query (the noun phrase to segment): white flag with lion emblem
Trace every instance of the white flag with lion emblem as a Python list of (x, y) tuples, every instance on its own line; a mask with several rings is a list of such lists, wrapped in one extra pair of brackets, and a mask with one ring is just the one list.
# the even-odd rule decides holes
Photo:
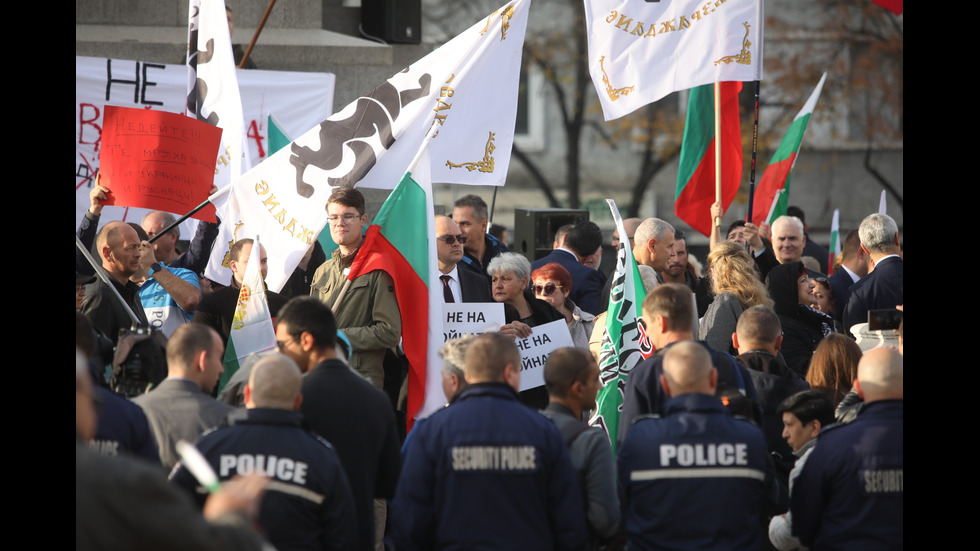
[(512, 0), (421, 60), (417, 61), (353, 102), (236, 180), (228, 193), (215, 198), (223, 224), (208, 267), (208, 277), (220, 282), (229, 280), (227, 252), (234, 239), (261, 234), (269, 255), (268, 287), (278, 292), (326, 222), (326, 202), (336, 186), (352, 186), (391, 189), (400, 181), (424, 142), (428, 141), (432, 181), (476, 185), (503, 185), (509, 164), (515, 125), (521, 56), (530, 0)]

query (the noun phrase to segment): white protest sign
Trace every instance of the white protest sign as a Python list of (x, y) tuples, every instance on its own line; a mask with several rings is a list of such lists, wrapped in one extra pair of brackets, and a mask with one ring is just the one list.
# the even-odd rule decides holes
[(492, 331), (497, 331), (505, 322), (504, 308), (503, 303), (445, 303), (443, 309), (443, 330), (444, 342), (453, 339), (460, 338), (468, 334), (480, 334)]
[(550, 353), (559, 348), (574, 346), (565, 320), (556, 320), (556, 321), (541, 325), (532, 328), (532, 333), (527, 339), (516, 339), (515, 343), (520, 351), (522, 358), (522, 364), (520, 390), (523, 391), (544, 385), (543, 371), (545, 363)]

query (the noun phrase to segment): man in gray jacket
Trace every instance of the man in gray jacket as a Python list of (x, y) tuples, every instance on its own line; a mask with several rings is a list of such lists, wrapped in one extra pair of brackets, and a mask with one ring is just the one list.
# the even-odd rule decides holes
[(550, 401), (543, 413), (556, 424), (567, 446), (581, 488), (590, 530), (591, 549), (616, 536), (620, 522), (620, 511), (615, 478), (615, 470), (610, 443), (604, 431), (595, 427), (590, 427), (582, 421), (583, 411), (596, 408), (596, 394), (601, 386), (598, 364), (586, 349), (570, 347), (556, 350), (549, 356), (544, 369), (544, 378)]
[(236, 409), (209, 396), (223, 371), (222, 363), (224, 351), (220, 336), (208, 326), (194, 323), (179, 326), (167, 342), (168, 377), (151, 391), (136, 398), (134, 402), (143, 409), (157, 443), (163, 465), (168, 472), (178, 460), (175, 448), (177, 441), (182, 439), (193, 443), (206, 430), (222, 423)]

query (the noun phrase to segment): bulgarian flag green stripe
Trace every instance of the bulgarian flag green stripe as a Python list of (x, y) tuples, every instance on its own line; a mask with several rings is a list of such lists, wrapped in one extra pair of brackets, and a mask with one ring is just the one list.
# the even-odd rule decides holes
[(794, 119), (774, 154), (770, 163), (761, 179), (757, 188), (753, 206), (752, 221), (755, 225), (760, 225), (764, 222), (773, 222), (765, 219), (769, 212), (776, 194), (780, 189), (785, 191), (780, 195), (778, 205), (773, 211), (773, 219), (786, 214), (790, 187), (790, 173), (796, 162), (804, 133), (812, 114), (826, 78), (825, 72), (818, 84), (801, 110)]
[[(715, 201), (715, 171), (714, 84), (709, 84), (690, 89), (688, 110), (679, 164), (679, 171), (675, 197), (675, 214), (696, 230), (705, 235), (710, 235), (712, 222), (709, 208)], [(722, 204), (725, 209), (730, 205), (738, 191), (742, 170), (742, 155), (738, 99), (738, 94), (742, 86), (742, 82), (721, 82), (720, 87), (721, 94), (722, 172)]]
[(362, 250), (352, 266), (348, 278), (352, 280), (360, 275), (376, 270), (386, 271), (394, 282), (402, 325), (402, 345), (410, 365), (409, 373), (407, 418), (410, 427), (416, 412), (423, 403), (426, 388), (427, 340), (429, 321), (428, 272), (428, 225), (429, 213), (427, 193), (412, 177), (412, 173), (406, 173), (382, 206), (372, 225), (368, 227)]
[(234, 374), (240, 367), (238, 359), (238, 355), (235, 346), (235, 338), (229, 338), (227, 342), (223, 359), (223, 371), (219, 379), (218, 388), (219, 393), (223, 389)]
[(292, 141), (282, 129), (280, 125), (271, 112), (268, 117), (268, 124), (267, 128), (268, 146), (269, 149), (268, 156), (271, 156), (284, 147), (289, 146)]

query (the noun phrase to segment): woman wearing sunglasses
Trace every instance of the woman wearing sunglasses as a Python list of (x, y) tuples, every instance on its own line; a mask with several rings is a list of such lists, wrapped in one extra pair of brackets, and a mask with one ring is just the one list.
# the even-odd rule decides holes
[(549, 263), (539, 268), (532, 273), (532, 289), (536, 297), (549, 303), (564, 316), (575, 347), (588, 348), (588, 341), (593, 329), (595, 316), (582, 310), (568, 298), (572, 290), (572, 279), (570, 273), (559, 263)]

